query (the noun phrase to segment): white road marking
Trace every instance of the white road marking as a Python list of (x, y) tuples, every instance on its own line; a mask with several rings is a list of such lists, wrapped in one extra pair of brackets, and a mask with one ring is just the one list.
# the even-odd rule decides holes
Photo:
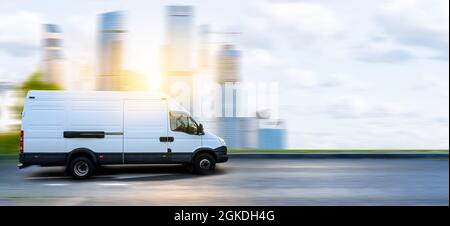
[(47, 186), (66, 186), (69, 184), (59, 183), (50, 183), (46, 184), (43, 185)]
[(122, 183), (99, 183), (96, 185), (105, 186), (127, 186), (130, 184)]

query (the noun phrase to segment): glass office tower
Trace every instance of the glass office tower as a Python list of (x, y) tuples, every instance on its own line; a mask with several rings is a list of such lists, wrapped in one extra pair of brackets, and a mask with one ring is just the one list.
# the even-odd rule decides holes
[(63, 43), (62, 32), (59, 26), (55, 24), (44, 24), (43, 27), (42, 50), (43, 51), (42, 62), (43, 80), (46, 82), (55, 84), (63, 88), (65, 87), (65, 60), (63, 54)]
[(98, 54), (99, 76), (97, 80), (97, 90), (122, 90), (124, 78), (122, 78), (123, 74), (123, 58), (124, 40), (126, 36), (126, 32), (124, 22), (124, 14), (120, 11), (114, 11), (116, 12), (111, 12), (100, 14), (98, 32), (99, 37), (98, 44)]

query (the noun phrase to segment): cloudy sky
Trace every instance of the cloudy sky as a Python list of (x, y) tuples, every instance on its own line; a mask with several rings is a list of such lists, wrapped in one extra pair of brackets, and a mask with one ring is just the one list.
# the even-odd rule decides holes
[(236, 41), (243, 52), (243, 63), (242, 74), (245, 81), (255, 81), (278, 82), (280, 89), (280, 114), (287, 122), (289, 148), (449, 148), (449, 0), (355, 0), (251, 1), (232, 0), (228, 1), (114, 1), (110, 0), (50, 1), (17, 1), (0, 2), (0, 81), (19, 82), (38, 67), (40, 27), (40, 23), (56, 23), (62, 25), (65, 41), (65, 54), (68, 59), (95, 59), (95, 24), (98, 13), (114, 10), (126, 10), (129, 33), (127, 67), (154, 73), (158, 71), (160, 47), (164, 40), (164, 4), (190, 4), (195, 6), (195, 25), (210, 24), (219, 30), (241, 31), (242, 35)]

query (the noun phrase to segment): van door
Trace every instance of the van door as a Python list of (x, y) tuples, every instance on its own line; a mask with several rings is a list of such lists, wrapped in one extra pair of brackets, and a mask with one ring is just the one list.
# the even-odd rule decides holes
[(168, 159), (167, 152), (167, 142), (162, 141), (160, 137), (167, 137), (168, 121), (166, 101), (162, 100), (125, 100), (124, 105), (124, 164), (138, 164), (159, 162), (163, 162)]
[(172, 138), (172, 142), (168, 143), (170, 152), (171, 150), (172, 161), (181, 162), (190, 161), (192, 154), (196, 149), (201, 147), (201, 135), (197, 134), (197, 123), (187, 114), (183, 112), (174, 111), (170, 111), (169, 116), (170, 124), (168, 133), (170, 138)]

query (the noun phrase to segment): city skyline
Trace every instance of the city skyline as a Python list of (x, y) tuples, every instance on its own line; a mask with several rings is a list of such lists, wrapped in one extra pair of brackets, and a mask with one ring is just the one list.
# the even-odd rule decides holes
[[(238, 44), (243, 51), (242, 74), (245, 81), (277, 81), (280, 85), (280, 117), (289, 120), (289, 131), (288, 148), (448, 148), (448, 1), (385, 1), (348, 4), (344, 6), (326, 1), (274, 2), (270, 1), (242, 3), (235, 2), (214, 4), (187, 1), (198, 9), (195, 27), (203, 23), (216, 25), (222, 30), (241, 30), (243, 34)], [(125, 67), (146, 72), (150, 82), (158, 79), (151, 76), (160, 74), (159, 48), (163, 42), (163, 7), (171, 2), (139, 3), (133, 2), (123, 7), (116, 1), (109, 1), (111, 5), (102, 5), (97, 2), (87, 4), (92, 8), (79, 4), (66, 12), (59, 3), (54, 3), (54, 9), (47, 9), (38, 3), (27, 3), (27, 7), (20, 9), (9, 3), (2, 3), (0, 10), (1, 19), (26, 25), (0, 37), (0, 59), (3, 63), (0, 79), (16, 83), (22, 80), (37, 68), (38, 58), (35, 47), (39, 36), (33, 33), (33, 23), (57, 23), (63, 26), (67, 58), (84, 56), (95, 59), (95, 16), (99, 13), (120, 10), (126, 10), (130, 16), (130, 46), (127, 52)], [(4, 43), (12, 43), (18, 47), (13, 50), (6, 48)], [(413, 13), (398, 10), (404, 7), (418, 11)], [(9, 27), (3, 23), (0, 24), (3, 33)], [(350, 4), (357, 9), (348, 14)], [(64, 17), (60, 11), (64, 11), (68, 15)], [(420, 18), (413, 17), (414, 13), (419, 14)], [(270, 20), (278, 21), (270, 25)], [(251, 8), (251, 13), (245, 14)]]

